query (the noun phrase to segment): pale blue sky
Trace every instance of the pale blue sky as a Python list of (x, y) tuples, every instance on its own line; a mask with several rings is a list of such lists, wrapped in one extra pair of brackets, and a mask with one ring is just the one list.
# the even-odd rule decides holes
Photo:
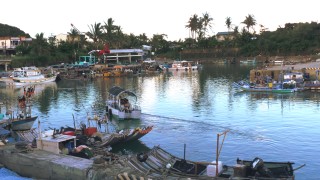
[[(320, 18), (319, 13), (319, 3), (315, 0), (293, 0), (289, 1), (285, 0), (270, 0), (266, 1), (252, 0), (230, 0), (226, 1), (204, 0), (163, 0), (159, 1), (155, 0), (120, 0), (116, 1), (102, 0), (93, 0), (89, 1), (79, 0), (57, 0), (53, 1), (45, 0), (6, 0), (1, 2), (0, 14), (0, 23), (15, 26), (28, 33), (33, 37), (38, 33), (43, 32), (47, 36), (70, 32), (72, 22), (80, 31), (86, 32), (89, 31), (88, 25), (94, 24), (95, 22), (104, 24), (108, 18), (113, 18), (115, 25), (120, 25), (124, 33), (132, 33), (136, 35), (144, 33), (150, 38), (155, 34), (167, 34), (167, 40), (177, 40), (189, 37), (189, 31), (185, 27), (190, 17), (194, 14), (200, 16), (207, 11), (213, 19), (213, 26), (210, 32), (211, 35), (221, 31), (228, 31), (225, 23), (226, 17), (231, 17), (232, 23), (241, 27), (243, 26), (242, 22), (248, 14), (252, 14), (256, 20), (257, 24), (261, 24), (273, 32), (279, 25), (283, 27), (285, 23), (308, 22), (318, 22)], [(259, 31), (258, 25), (255, 30)]]

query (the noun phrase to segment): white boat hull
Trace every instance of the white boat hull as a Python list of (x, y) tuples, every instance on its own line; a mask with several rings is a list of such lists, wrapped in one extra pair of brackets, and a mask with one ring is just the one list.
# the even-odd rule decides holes
[(110, 117), (111, 114), (113, 118), (114, 117), (120, 120), (131, 119), (140, 119), (141, 117), (141, 111), (140, 109), (136, 110), (126, 111), (122, 110), (122, 111), (113, 107), (112, 107), (109, 105), (107, 105), (108, 113)]
[(109, 89), (109, 95), (108, 99), (106, 103), (106, 110), (110, 118), (114, 117), (118, 119), (118, 120), (133, 119), (140, 119), (141, 117), (141, 107), (136, 104), (135, 102), (137, 101), (136, 98), (137, 97), (133, 92), (129, 91), (117, 86), (115, 86)]
[(194, 71), (199, 69), (199, 67), (197, 66), (193, 66), (189, 67), (177, 67), (173, 68), (175, 67), (168, 68), (169, 71)]
[(5, 86), (26, 86), (30, 85), (39, 84), (47, 83), (56, 81), (56, 76), (51, 76), (53, 77), (44, 78), (46, 77), (36, 79), (18, 78), (1, 78), (0, 81), (0, 85)]

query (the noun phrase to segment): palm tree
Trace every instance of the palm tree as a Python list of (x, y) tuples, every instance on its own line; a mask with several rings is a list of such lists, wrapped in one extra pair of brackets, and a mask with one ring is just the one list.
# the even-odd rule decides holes
[(251, 26), (254, 31), (253, 26), (257, 25), (256, 24), (256, 20), (255, 20), (253, 15), (248, 14), (245, 19), (242, 23), (246, 25), (247, 30), (249, 33), (249, 29)]
[(95, 23), (93, 26), (92, 23), (90, 27), (88, 24), (89, 30), (90, 31), (85, 34), (89, 37), (89, 38), (93, 40), (94, 44), (95, 44), (97, 49), (98, 49), (98, 43), (102, 38), (103, 33), (102, 32), (102, 28), (101, 23)]
[(109, 44), (111, 46), (114, 42), (114, 37), (113, 35), (116, 30), (117, 30), (117, 26), (114, 25), (114, 20), (112, 18), (108, 18), (107, 22), (108, 23), (104, 22), (105, 25), (103, 27), (104, 30), (106, 35), (106, 40)]
[(202, 17), (199, 17), (197, 25), (197, 29), (196, 32), (198, 36), (198, 39), (203, 39), (205, 36), (205, 29), (204, 24), (203, 20), (204, 21)]
[(144, 32), (142, 35), (141, 33), (138, 37), (138, 39), (141, 43), (141, 45), (145, 45), (148, 44), (148, 40), (149, 41), (147, 36)]
[(210, 25), (212, 24), (211, 21), (213, 21), (213, 17), (212, 19), (209, 14), (207, 12), (203, 14), (202, 20), (204, 31), (204, 37), (206, 32), (207, 32), (207, 28), (209, 27), (209, 28), (213, 27)]
[(164, 39), (168, 37), (167, 36), (166, 34), (154, 34), (151, 40), (152, 47), (155, 48), (155, 52), (157, 53), (158, 52), (163, 52), (165, 48), (167, 45), (167, 41)]
[(123, 43), (124, 43), (125, 39), (124, 38), (124, 32), (123, 34), (121, 26), (115, 26), (114, 39), (117, 43), (116, 44), (116, 48), (121, 48)]
[(47, 46), (48, 48), (47, 44), (48, 45), (46, 38), (44, 38), (44, 33), (38, 33), (35, 35), (35, 39), (32, 42), (32, 44), (33, 48), (32, 48), (34, 53), (39, 56), (42, 55), (43, 55), (48, 51)]
[(231, 28), (231, 22), (232, 24), (231, 19), (230, 17), (227, 17), (225, 22), (228, 29), (228, 33), (229, 32)]
[(260, 27), (260, 34), (268, 30), (269, 29), (265, 27), (265, 26), (261, 24), (259, 25)]
[(196, 33), (198, 29), (199, 25), (198, 23), (199, 21), (198, 16), (199, 15), (195, 14), (191, 17), (190, 18), (187, 25), (186, 24), (186, 28), (189, 28), (191, 33), (191, 36), (194, 40), (196, 37)]
[[(69, 30), (71, 31), (67, 33), (69, 34), (68, 35), (71, 39), (72, 44), (74, 44), (74, 40), (79, 37), (79, 35), (78, 31), (73, 28)], [(79, 39), (78, 40), (79, 42)]]

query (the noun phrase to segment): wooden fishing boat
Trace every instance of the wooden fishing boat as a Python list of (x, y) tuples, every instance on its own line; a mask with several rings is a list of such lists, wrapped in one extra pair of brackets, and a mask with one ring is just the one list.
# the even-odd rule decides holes
[(150, 132), (153, 128), (153, 126), (147, 126), (147, 127), (131, 129), (122, 130), (118, 132), (114, 133), (108, 133), (102, 134), (101, 143), (99, 146), (111, 146), (120, 143), (137, 140), (141, 138)]
[(211, 162), (195, 162), (179, 158), (171, 154), (158, 146), (156, 146), (148, 152), (138, 154), (129, 159), (129, 165), (133, 168), (142, 173), (154, 178), (164, 178), (162, 177), (177, 179), (181, 178), (210, 179), (214, 179), (218, 177), (218, 179), (287, 179), (285, 180), (294, 179), (294, 175), (293, 162), (264, 162), (261, 158), (256, 158), (251, 161), (241, 160), (237, 160), (234, 166), (223, 165), (221, 161), (218, 161), (218, 172), (216, 175), (216, 165), (215, 161)]
[(109, 89), (108, 99), (106, 103), (106, 109), (108, 114), (110, 118), (115, 117), (120, 120), (129, 119), (140, 119), (141, 115), (141, 107), (136, 104), (137, 100), (137, 97), (133, 92), (129, 91), (117, 86), (113, 87)]
[(18, 97), (18, 104), (17, 111), (16, 113), (10, 109), (7, 109), (6, 113), (5, 114), (1, 113), (1, 106), (0, 109), (0, 125), (6, 129), (10, 129), (14, 131), (21, 131), (30, 130), (33, 126), (34, 123), (38, 116), (32, 116), (31, 111), (32, 104), (27, 99), (32, 95), (33, 91), (29, 91), (29, 88), (28, 91), (25, 91), (23, 96)]
[[(125, 143), (125, 142), (137, 140), (141, 138), (150, 132), (153, 128), (153, 126), (139, 127), (132, 129), (126, 129), (114, 132), (99, 132), (97, 127), (85, 127), (83, 125), (81, 129), (76, 129), (69, 127), (65, 128), (61, 128), (59, 132), (54, 134), (59, 134), (74, 136), (77, 136), (79, 140), (79, 144), (82, 145), (92, 146), (99, 147), (103, 147), (112, 146), (121, 143)], [(53, 130), (51, 134), (53, 134), (54, 130)]]

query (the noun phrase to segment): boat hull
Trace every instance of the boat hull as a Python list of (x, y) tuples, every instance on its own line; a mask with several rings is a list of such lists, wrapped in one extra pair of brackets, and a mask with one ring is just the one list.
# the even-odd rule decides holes
[(199, 67), (197, 66), (193, 66), (189, 67), (175, 67), (177, 68), (173, 67), (167, 69), (170, 71), (194, 71), (199, 69)]
[(46, 78), (32, 79), (14, 78), (10, 78), (0, 79), (0, 85), (5, 86), (17, 86), (17, 87), (39, 84), (47, 83), (51, 82), (55, 82), (56, 80), (56, 76), (51, 76), (53, 77)]
[(137, 102), (137, 97), (133, 92), (129, 91), (117, 86), (115, 86), (109, 89), (109, 95), (108, 99), (106, 103), (106, 111), (111, 119), (113, 116), (119, 120), (130, 119), (140, 119), (141, 115), (141, 108), (134, 102)]
[(100, 144), (101, 148), (103, 145), (104, 147), (108, 146), (112, 146), (116, 144), (137, 140), (141, 138), (150, 132), (153, 128), (152, 126), (149, 126), (141, 129), (140, 128), (123, 130), (117, 133), (108, 134), (104, 134), (102, 138), (102, 143)]
[(34, 123), (37, 118), (37, 116), (34, 117), (30, 117), (22, 119), (7, 119), (2, 121), (6, 121), (6, 123), (5, 123), (8, 128), (10, 125), (11, 130), (15, 131), (19, 131), (30, 130), (33, 126)]
[[(139, 153), (136, 157), (132, 156), (129, 160), (129, 164), (134, 168), (139, 171), (146, 174), (152, 171), (152, 175), (150, 175), (151, 178), (155, 177), (161, 177), (165, 171), (166, 173), (166, 178), (170, 179), (235, 179), (258, 180), (256, 179), (271, 180), (277, 179), (286, 180), (294, 180), (294, 175), (293, 171), (292, 162), (263, 162), (263, 159), (257, 158), (252, 161), (238, 160), (235, 166), (223, 165), (221, 161), (218, 161), (218, 167), (216, 170), (216, 165), (215, 161), (211, 162), (195, 162), (177, 157), (164, 150), (158, 146), (156, 146), (148, 152)], [(253, 162), (257, 162), (256, 159), (260, 160), (255, 167)], [(215, 171), (218, 170), (217, 176)]]
[(251, 92), (262, 92), (277, 93), (293, 93), (297, 91), (296, 89), (280, 89), (264, 88), (246, 88), (242, 87), (241, 89), (242, 91)]
[(115, 108), (109, 105), (107, 105), (109, 116), (111, 116), (117, 118), (118, 120), (135, 119), (140, 119), (141, 117), (141, 110), (136, 110), (126, 111)]

